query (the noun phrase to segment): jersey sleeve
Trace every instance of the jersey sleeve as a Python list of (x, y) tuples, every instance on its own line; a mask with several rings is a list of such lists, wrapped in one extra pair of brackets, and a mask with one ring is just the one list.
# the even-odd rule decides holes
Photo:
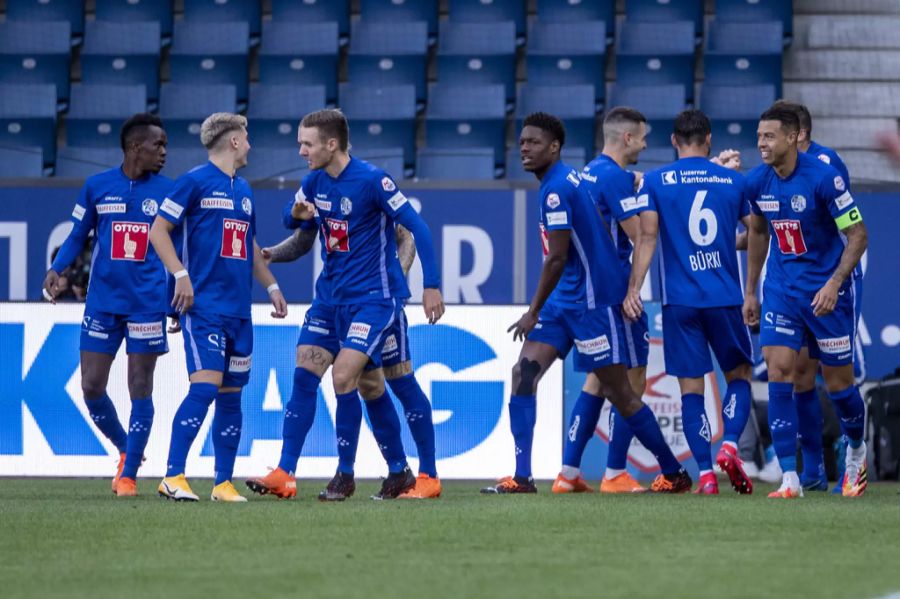
[(759, 188), (758, 181), (752, 176), (752, 172), (744, 179), (743, 192), (743, 200), (742, 202), (745, 206), (741, 212), (759, 216), (764, 215), (757, 203)]
[(94, 197), (90, 189), (92, 181), (88, 180), (81, 189), (70, 219), (73, 224), (73, 229), (60, 248), (51, 266), (52, 270), (60, 273), (72, 263), (81, 251), (91, 231), (96, 225), (97, 216)]
[(541, 219), (546, 230), (550, 231), (555, 230), (567, 230), (573, 228), (570, 190), (562, 189), (558, 186), (549, 188), (542, 198), (541, 205)]
[(618, 221), (625, 220), (648, 209), (647, 198), (635, 193), (634, 185), (635, 175), (631, 172), (622, 170), (613, 174), (604, 181), (604, 187), (601, 195), (605, 200), (614, 218)]
[(293, 218), (291, 214), (292, 207), (296, 202), (303, 201), (307, 201), (310, 196), (309, 189), (309, 185), (310, 173), (304, 177), (298, 190), (292, 199), (287, 202), (283, 208), (282, 215), (283, 223), (286, 228), (291, 230), (299, 228), (303, 230), (310, 230), (317, 227), (315, 220), (298, 220)]
[(822, 176), (816, 188), (817, 201), (824, 202), (839, 229), (843, 230), (857, 223), (862, 221), (862, 216), (850, 192), (844, 179), (837, 170), (832, 168), (829, 173)]
[[(747, 186), (747, 179), (744, 177), (739, 175), (735, 177), (735, 185), (738, 196), (740, 199), (738, 211), (738, 218), (742, 219), (751, 213), (751, 203), (747, 198), (747, 194), (746, 190)], [(754, 206), (757, 203), (752, 202)]]
[(642, 179), (635, 196), (637, 203), (644, 205), (644, 208), (640, 211), (651, 211), (658, 212), (657, 193), (655, 188), (652, 183), (650, 176), (649, 178), (650, 173), (646, 173)]
[(378, 174), (378, 180), (373, 182), (373, 187), (377, 202), (385, 213), (397, 220), (398, 215), (402, 212), (410, 210), (414, 210), (403, 193), (398, 189), (396, 184), (392, 178), (383, 171)]
[(185, 175), (177, 179), (160, 207), (158, 215), (176, 225), (180, 225), (191, 211), (196, 198), (197, 189), (192, 177)]

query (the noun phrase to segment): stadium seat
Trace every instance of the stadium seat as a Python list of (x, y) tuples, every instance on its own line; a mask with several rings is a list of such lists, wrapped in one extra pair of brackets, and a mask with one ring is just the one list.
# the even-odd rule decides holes
[[(96, 14), (96, 20), (105, 22), (128, 23), (130, 27), (138, 23), (154, 21), (158, 22), (161, 37), (169, 41), (172, 35), (173, 23), (173, 0), (95, 0)], [(195, 2), (188, 1), (185, 8)]]
[(482, 23), (486, 22), (513, 21), (516, 26), (517, 37), (522, 38), (525, 34), (525, 28), (526, 4), (525, 0), (449, 0), (449, 20), (459, 22)]
[(6, 22), (0, 22), (0, 83), (11, 84), (55, 84), (59, 103), (66, 104), (69, 96), (69, 79), (71, 47), (70, 42), (70, 25), (67, 21), (47, 22)]
[(159, 113), (164, 122), (170, 146), (200, 147), (199, 134), (202, 121), (213, 112), (236, 112), (237, 108), (236, 92), (234, 85), (194, 85), (169, 83), (161, 85)]
[(783, 40), (782, 24), (776, 21), (753, 23), (738, 23), (715, 20), (710, 23), (707, 38), (707, 46), (704, 55), (704, 82), (720, 85), (753, 85), (771, 83), (776, 84), (776, 95), (781, 96)]
[(776, 20), (782, 23), (785, 41), (789, 41), (793, 34), (793, 11), (792, 2), (781, 0), (715, 0), (715, 13), (717, 20), (737, 22), (762, 22)]
[(187, 0), (184, 4), (184, 19), (188, 21), (214, 23), (239, 22), (243, 21), (248, 23), (250, 38), (258, 41), (260, 35), (261, 17), (261, 4), (259, 0)]
[(649, 147), (656, 146), (669, 146), (672, 129), (673, 121), (677, 114), (686, 108), (685, 99), (685, 88), (681, 85), (653, 85), (633, 86), (621, 84), (617, 84), (611, 89), (609, 108), (620, 106), (630, 106), (640, 111), (647, 120), (647, 143)]
[(356, 157), (371, 163), (380, 168), (396, 179), (400, 179), (404, 178), (404, 159), (403, 148), (396, 147), (392, 148), (379, 148), (353, 149), (352, 154)]
[[(525, 171), (521, 163), (521, 156), (518, 148), (513, 148), (507, 151), (506, 158), (506, 179), (512, 181), (538, 183), (534, 173)], [(576, 147), (571, 147), (567, 144), (563, 148), (561, 152), (561, 160), (568, 165), (580, 171), (587, 162), (587, 155), (584, 148)]]
[(615, 33), (615, 0), (583, 0), (576, 2), (569, 0), (537, 0), (537, 21), (544, 23), (602, 21), (606, 23), (607, 43), (611, 42)]
[(424, 180), (489, 180), (494, 179), (494, 149), (490, 147), (478, 148), (474, 147), (463, 149), (445, 149), (423, 148), (417, 152), (416, 178)]
[(438, 32), (438, 0), (360, 0), (360, 17), (362, 21), (367, 22), (406, 23), (418, 21), (427, 22), (429, 38), (434, 39)]
[(625, 19), (630, 22), (656, 22), (689, 21), (694, 24), (694, 34), (697, 39), (703, 34), (703, 0), (678, 0), (674, 1), (668, 0), (626, 0), (625, 5)]
[(70, 24), (70, 31), (73, 41), (79, 41), (84, 32), (85, 16), (84, 2), (77, 0), (6, 0), (6, 20), (11, 22), (24, 21), (37, 21), (41, 22), (66, 21)]
[(632, 85), (648, 85), (679, 84), (684, 86), (689, 101), (693, 99), (694, 67), (694, 54), (695, 48), (693, 23), (689, 21), (659, 22), (634, 22), (624, 21), (618, 39), (616, 62), (616, 82)]
[(217, 23), (191, 22), (182, 21), (175, 23), (170, 59), (171, 82), (185, 84), (231, 84), (235, 87), (239, 102), (247, 99), (248, 86), (248, 50), (249, 30), (246, 22)]
[(437, 77), (442, 83), (457, 84), (501, 84), (505, 86), (507, 100), (512, 101), (515, 97), (516, 54), (515, 28), (513, 22), (469, 23), (458, 23), (446, 21), (441, 23), (437, 59)]
[(503, 85), (456, 85), (437, 83), (431, 85), (426, 113), (426, 148), (459, 149), (478, 147), (493, 147), (495, 152), (495, 161), (499, 162), (504, 159), (505, 143), (505, 91)]
[(338, 23), (340, 37), (346, 38), (349, 32), (350, 0), (306, 0), (302, 1), (294, 0), (272, 0), (272, 21), (277, 22), (294, 22), (311, 23), (334, 22)]
[[(195, 147), (168, 147), (166, 165), (161, 174), (175, 179), (194, 168), (198, 166), (206, 164), (208, 160), (208, 152), (199, 143), (198, 139)], [(239, 171), (239, 175), (243, 176), (243, 171)], [(251, 148), (251, 155), (255, 149)]]
[(405, 164), (412, 164), (415, 157), (415, 140), (416, 108), (415, 87), (411, 85), (385, 86), (381, 87), (350, 83), (340, 85), (339, 105), (347, 117), (350, 125), (352, 146), (357, 149), (364, 150), (389, 147), (403, 147)]
[(74, 178), (83, 179), (99, 172), (121, 165), (123, 158), (122, 150), (118, 147), (107, 147), (103, 148), (93, 147), (81, 147), (65, 146), (58, 149), (54, 175), (58, 178)]
[(397, 35), (397, 26), (392, 23), (379, 22), (371, 23), (359, 21), (353, 23), (347, 64), (349, 81), (354, 83), (379, 86), (411, 84), (415, 85), (417, 101), (423, 102), (426, 94), (426, 66), (428, 46), (427, 24), (423, 21), (403, 23), (403, 35)]
[(752, 86), (720, 86), (704, 84), (701, 91), (700, 106), (710, 119), (712, 124), (712, 141), (713, 153), (717, 153), (723, 149), (753, 147), (756, 142), (756, 133), (761, 113), (769, 107), (776, 99), (775, 86), (771, 84)]
[(335, 102), (337, 98), (337, 78), (339, 51), (338, 26), (337, 22), (309, 23), (297, 23), (289, 22), (279, 23), (267, 21), (263, 26), (263, 34), (258, 58), (259, 68), (259, 79), (261, 83), (300, 85), (324, 85), (328, 102)]
[(47, 163), (51, 163), (55, 160), (57, 94), (55, 86), (50, 84), (5, 84), (0, 84), (0, 145), (20, 147), (40, 147)]
[(67, 145), (86, 147), (119, 147), (119, 130), (122, 122), (134, 114), (147, 111), (147, 102), (146, 91), (143, 85), (74, 84), (72, 88), (70, 107), (66, 119), (66, 137)]
[(254, 84), (250, 88), (250, 98), (247, 116), (249, 123), (251, 145), (255, 147), (268, 147), (289, 150), (296, 148), (298, 122), (308, 113), (325, 107), (325, 87), (320, 85), (309, 86)]
[(159, 96), (160, 30), (158, 22), (136, 22), (124, 27), (121, 23), (90, 21), (86, 24), (84, 44), (81, 55), (82, 82), (92, 84), (145, 85), (148, 101), (155, 104)]
[(43, 176), (43, 160), (41, 148), (37, 147), (6, 147), (0, 146), (0, 178), (38, 178)]
[(637, 164), (628, 168), (644, 172), (651, 170), (670, 164), (678, 158), (675, 150), (670, 144), (665, 147), (648, 147), (640, 153)]
[(521, 131), (523, 119), (529, 114), (539, 111), (550, 112), (563, 120), (566, 128), (566, 145), (583, 148), (588, 154), (593, 153), (595, 142), (595, 125), (596, 115), (594, 98), (595, 93), (592, 85), (544, 86), (526, 84), (520, 88), (516, 111), (517, 121), (516, 132)]
[(251, 181), (271, 180), (280, 181), (289, 181), (299, 184), (300, 181), (309, 171), (307, 162), (297, 152), (290, 149), (252, 148), (248, 156), (248, 164), (237, 173), (242, 177)]
[(549, 23), (536, 22), (532, 25), (529, 36), (526, 61), (529, 83), (544, 85), (594, 85), (597, 102), (601, 104), (605, 96), (605, 80), (606, 24), (600, 20), (579, 22)]

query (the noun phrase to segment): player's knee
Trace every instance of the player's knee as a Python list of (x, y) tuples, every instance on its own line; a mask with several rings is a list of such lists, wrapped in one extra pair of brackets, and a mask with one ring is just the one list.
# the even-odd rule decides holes
[(752, 366), (748, 363), (744, 363), (725, 373), (726, 382), (730, 383), (736, 380), (743, 380), (750, 381), (752, 374)]
[(397, 365), (383, 366), (384, 378), (390, 380), (396, 379), (412, 373), (412, 366), (411, 361), (408, 360)]
[(348, 393), (357, 387), (359, 377), (357, 373), (346, 367), (335, 366), (332, 370), (333, 385), (336, 392), (339, 393)]
[(835, 367), (823, 367), (823, 376), (827, 389), (831, 394), (846, 389), (855, 383), (852, 364)]
[(512, 387), (517, 395), (531, 395), (535, 393), (537, 381), (541, 370), (540, 365), (537, 361), (523, 358), (513, 367), (512, 374)]
[(87, 376), (83, 375), (81, 382), (81, 387), (85, 399), (89, 400), (98, 399), (104, 396), (106, 389), (105, 382), (101, 377)]
[(602, 394), (600, 383), (596, 376), (592, 373), (589, 373), (586, 377), (582, 389), (582, 391), (595, 396), (601, 396)]
[(385, 391), (383, 380), (376, 380), (371, 377), (365, 376), (361, 376), (358, 385), (359, 392), (363, 399), (368, 401), (377, 399), (383, 395)]
[(153, 391), (153, 373), (139, 372), (137, 373), (130, 373), (128, 383), (130, 397), (133, 399), (143, 399), (151, 396)]

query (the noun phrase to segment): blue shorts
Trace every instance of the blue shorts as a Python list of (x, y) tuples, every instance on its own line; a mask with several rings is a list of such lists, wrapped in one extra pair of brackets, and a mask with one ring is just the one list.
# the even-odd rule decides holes
[(574, 344), (576, 351), (574, 363), (575, 370), (579, 372), (590, 372), (598, 368), (616, 364), (627, 364), (626, 352), (623, 347), (624, 330), (620, 306), (601, 306), (594, 309), (568, 308), (546, 303), (539, 315), (537, 326), (526, 336), (529, 341), (543, 343), (553, 346), (561, 359), (565, 359)]
[(341, 348), (336, 327), (336, 310), (335, 306), (314, 298), (313, 303), (306, 313), (296, 345), (309, 345), (321, 348), (336, 356)]
[(710, 346), (723, 372), (728, 372), (743, 364), (752, 364), (752, 346), (748, 328), (744, 324), (740, 306), (701, 308), (687, 306), (667, 305), (662, 308), (663, 344), (666, 374), (681, 378), (698, 378), (713, 370)]
[[(862, 343), (857, 333), (853, 341), (853, 350), (854, 376), (857, 380), (859, 385), (865, 378), (865, 364)], [(852, 294), (853, 304), (856, 324), (857, 328), (861, 317), (862, 293), (862, 277), (857, 277), (848, 291)], [(817, 343), (810, 335), (807, 339), (807, 345), (810, 359), (821, 360), (821, 353)]]
[(370, 357), (369, 367), (379, 368), (382, 364), (382, 352), (387, 338), (391, 329), (402, 313), (403, 309), (402, 303), (394, 299), (389, 299), (355, 304), (335, 306), (335, 323), (341, 348), (353, 349), (364, 353)]
[(854, 311), (854, 288), (850, 286), (843, 290), (832, 313), (819, 317), (814, 316), (810, 297), (795, 297), (785, 296), (770, 288), (766, 289), (762, 306), (760, 341), (761, 346), (785, 346), (799, 352), (802, 347), (810, 345), (814, 341), (817, 351), (812, 357), (829, 366), (842, 366), (852, 363), (856, 326), (856, 317)]
[(189, 312), (181, 316), (181, 322), (188, 373), (192, 374), (199, 370), (211, 370), (223, 373), (222, 387), (243, 387), (248, 383), (252, 361), (253, 337), (252, 322), (250, 318), (240, 318), (216, 314)]
[(639, 367), (644, 367), (648, 364), (650, 340), (647, 312), (643, 312), (638, 320), (632, 322), (623, 318), (623, 325), (626, 354), (626, 364), (629, 369)]
[(83, 316), (80, 340), (80, 350), (113, 355), (117, 353), (123, 339), (126, 341), (126, 353), (162, 354), (168, 352), (168, 347), (165, 322), (165, 314), (161, 312), (149, 312), (129, 314), (119, 314), (90, 310), (86, 308)]
[(384, 341), (381, 357), (383, 367), (389, 367), (398, 365), (410, 360), (409, 352), (408, 325), (405, 310), (401, 308), (397, 318), (388, 331)]

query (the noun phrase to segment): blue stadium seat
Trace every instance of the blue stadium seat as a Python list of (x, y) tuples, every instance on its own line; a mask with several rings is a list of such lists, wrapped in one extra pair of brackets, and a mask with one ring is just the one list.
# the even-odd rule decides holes
[(755, 146), (756, 134), (760, 114), (776, 100), (775, 86), (771, 84), (750, 86), (718, 86), (705, 84), (701, 90), (700, 105), (712, 122), (712, 144), (714, 154), (726, 148), (742, 148)]
[(37, 21), (42, 22), (63, 21), (69, 22), (71, 35), (74, 40), (79, 40), (84, 32), (85, 14), (84, 2), (77, 0), (6, 0), (6, 20), (11, 22), (24, 21)]
[(626, 0), (625, 5), (625, 19), (630, 22), (656, 22), (689, 21), (694, 24), (694, 35), (699, 38), (703, 32), (703, 0), (640, 0)]
[(426, 126), (425, 145), (430, 148), (459, 149), (478, 147), (493, 147), (496, 163), (504, 159), (505, 145), (505, 93), (503, 85), (456, 85), (437, 83), (431, 86), (426, 114)]
[(0, 145), (21, 147), (40, 147), (48, 164), (55, 160), (57, 95), (55, 86), (50, 84), (0, 84)]
[(290, 150), (296, 148), (297, 127), (303, 116), (310, 112), (322, 109), (325, 105), (325, 86), (308, 86), (253, 84), (250, 89), (250, 100), (247, 114), (251, 145), (255, 147), (270, 147)]
[(494, 149), (490, 147), (479, 148), (475, 147), (463, 149), (444, 149), (426, 148), (420, 149), (417, 154), (416, 178), (424, 180), (489, 180), (494, 179)]
[(55, 84), (58, 95), (57, 100), (64, 104), (69, 98), (69, 79), (71, 47), (70, 42), (70, 24), (65, 21), (39, 23), (35, 22), (6, 22), (0, 22), (0, 83), (19, 84)]
[(549, 112), (562, 119), (565, 125), (567, 146), (582, 148), (589, 153), (593, 153), (595, 142), (595, 128), (596, 114), (594, 98), (595, 93), (592, 85), (546, 86), (526, 84), (520, 88), (516, 111), (517, 121), (516, 132), (521, 131), (523, 119), (529, 114), (539, 111)]
[(516, 54), (515, 30), (513, 22), (479, 23), (458, 23), (446, 21), (441, 23), (437, 60), (438, 80), (443, 83), (458, 84), (501, 84), (505, 86), (507, 100), (512, 101), (515, 96)]
[(242, 177), (251, 181), (270, 180), (299, 182), (309, 171), (307, 162), (299, 154), (296, 149), (286, 148), (282, 149), (262, 148), (252, 148), (248, 156), (248, 164), (237, 173)]
[[(512, 181), (538, 183), (534, 173), (525, 171), (521, 163), (521, 156), (518, 148), (513, 148), (507, 151), (506, 158), (506, 179)], [(576, 147), (570, 147), (567, 142), (561, 152), (561, 160), (566, 164), (576, 169), (581, 170), (587, 162), (587, 155), (584, 148)]]
[(720, 85), (751, 85), (771, 83), (776, 84), (776, 95), (781, 96), (783, 40), (782, 24), (778, 21), (746, 23), (723, 22), (716, 20), (710, 23), (707, 38), (707, 46), (704, 56), (704, 82)]
[(586, 21), (584, 22), (545, 23), (537, 22), (532, 25), (528, 42), (527, 57), (528, 82), (543, 85), (575, 85), (586, 84), (594, 86), (597, 102), (602, 103), (605, 96), (605, 61), (606, 43), (605, 38), (606, 24), (600, 21)]
[(248, 23), (250, 37), (258, 39), (260, 35), (261, 17), (261, 11), (260, 0), (187, 0), (184, 4), (184, 19), (188, 21), (212, 23), (238, 22), (243, 21)]
[(680, 112), (686, 108), (685, 97), (685, 88), (681, 85), (631, 86), (617, 83), (612, 89), (609, 107), (624, 106), (629, 106), (638, 110), (644, 115), (647, 120), (648, 133), (646, 140), (649, 147), (656, 146), (669, 146), (674, 118)]
[[(178, 177), (198, 166), (206, 164), (208, 160), (208, 153), (206, 149), (201, 146), (198, 139), (195, 147), (168, 147), (166, 165), (161, 174), (174, 179)], [(243, 177), (243, 169), (238, 174)], [(254, 151), (251, 147), (251, 156)]]
[(261, 83), (300, 85), (324, 85), (328, 102), (334, 102), (337, 98), (337, 78), (339, 51), (338, 28), (337, 22), (309, 23), (297, 23), (289, 22), (279, 23), (267, 21), (263, 26), (262, 40), (258, 58), (259, 64), (259, 79)]
[(66, 119), (66, 137), (67, 145), (86, 147), (119, 147), (119, 130), (122, 122), (134, 114), (146, 111), (147, 105), (146, 91), (143, 85), (74, 84), (72, 88), (70, 107)]
[(350, 0), (306, 0), (302, 1), (294, 0), (272, 0), (272, 21), (277, 22), (294, 22), (311, 23), (334, 22), (338, 23), (340, 35), (345, 38), (349, 32)]
[(43, 158), (41, 148), (37, 147), (4, 147), (0, 146), (0, 179), (5, 178), (38, 178), (43, 176)]
[(122, 150), (118, 147), (81, 147), (65, 146), (58, 149), (54, 175), (59, 178), (74, 178), (83, 179), (102, 171), (121, 165), (123, 158)]
[(412, 164), (415, 157), (415, 138), (416, 108), (415, 87), (411, 85), (385, 86), (381, 87), (350, 83), (340, 85), (339, 105), (347, 117), (350, 125), (352, 146), (361, 150), (390, 147), (403, 147), (405, 164)]
[(82, 82), (92, 84), (145, 85), (148, 102), (155, 103), (159, 96), (160, 30), (158, 22), (140, 22), (132, 23), (126, 27), (119, 23), (95, 21), (89, 21), (86, 25), (84, 45), (81, 54)]
[(438, 34), (438, 0), (360, 0), (360, 17), (363, 22), (370, 22), (405, 23), (419, 21), (427, 22), (429, 38), (433, 39)]
[(678, 158), (675, 150), (670, 143), (666, 146), (654, 147), (648, 147), (640, 153), (637, 164), (629, 168), (644, 172), (658, 168), (662, 166), (670, 164)]
[(693, 23), (689, 21), (659, 22), (634, 22), (624, 21), (618, 39), (616, 62), (617, 83), (623, 83), (631, 85), (646, 85), (679, 84), (684, 86), (689, 101), (693, 99), (694, 65), (694, 54), (695, 48)]
[(606, 23), (607, 43), (611, 42), (615, 33), (615, 0), (583, 0), (574, 2), (570, 0), (537, 0), (537, 21), (544, 23), (602, 21)]
[(353, 149), (352, 154), (356, 157), (371, 163), (380, 168), (396, 179), (400, 179), (404, 178), (404, 157), (403, 148), (397, 147), (392, 148), (379, 148)]
[(755, 22), (776, 20), (782, 23), (784, 36), (788, 41), (793, 35), (793, 11), (792, 2), (785, 0), (715, 0), (715, 14), (717, 19), (721, 21), (748, 22)]
[(517, 37), (522, 38), (525, 34), (526, 0), (449, 0), (449, 21), (477, 23), (505, 21), (513, 21), (516, 25)]
[(199, 138), (200, 126), (205, 118), (215, 112), (236, 112), (237, 101), (235, 87), (231, 85), (194, 85), (169, 83), (161, 85), (159, 108), (159, 114), (164, 122), (170, 146), (202, 147)]
[(359, 21), (353, 23), (347, 64), (349, 82), (376, 86), (413, 84), (416, 88), (417, 101), (424, 101), (426, 92), (426, 64), (428, 47), (427, 24), (421, 21), (402, 24), (402, 35), (398, 35), (396, 24), (379, 22), (373, 23)]
[(248, 50), (249, 30), (246, 22), (219, 23), (204, 23), (181, 21), (175, 23), (174, 33), (170, 57), (171, 82), (185, 84), (230, 84), (235, 86), (239, 102), (246, 100), (248, 89)]
[[(159, 29), (161, 36), (167, 40), (171, 38), (173, 26), (173, 0), (95, 0), (96, 14), (96, 20), (106, 22), (128, 23), (129, 27), (137, 23), (155, 21), (159, 23)], [(193, 4), (189, 0), (186, 5)]]

